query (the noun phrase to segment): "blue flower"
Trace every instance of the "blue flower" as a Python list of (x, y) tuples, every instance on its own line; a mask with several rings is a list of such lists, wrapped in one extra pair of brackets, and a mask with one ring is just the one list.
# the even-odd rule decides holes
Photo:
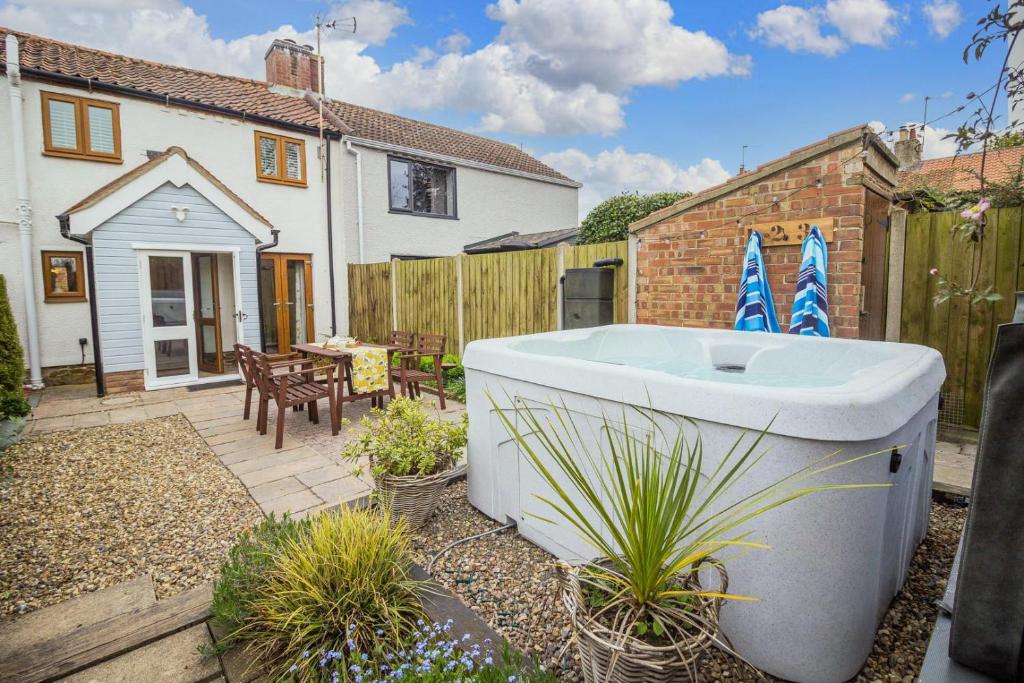
[(308, 658), (310, 656), (310, 652), (307, 650), (302, 653), (302, 657), (304, 658)]
[(354, 664), (349, 667), (350, 672), (358, 674), (363, 670), (357, 665)]
[(493, 663), (493, 659), (491, 656), (487, 656), (484, 660), (485, 665), (492, 665)]
[(382, 636), (384, 632), (383, 631), (382, 629), (378, 628), (375, 632), (377, 636)]
[(462, 638), (462, 642), (466, 642), (466, 641), (470, 640), (471, 636), (469, 635), (471, 634), (465, 633)]
[(516, 680), (517, 682), (517, 678), (515, 675), (511, 675), (507, 678), (508, 683), (515, 683)]
[(356, 625), (354, 624), (350, 624), (348, 628), (348, 631), (351, 632), (355, 630), (356, 629)]
[(294, 664), (288, 669), (289, 673), (294, 673), (296, 670), (297, 672), (298, 667), (296, 664)]

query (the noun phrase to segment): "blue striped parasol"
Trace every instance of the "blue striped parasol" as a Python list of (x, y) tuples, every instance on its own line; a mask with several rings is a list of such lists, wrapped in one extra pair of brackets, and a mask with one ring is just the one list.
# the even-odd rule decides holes
[(736, 308), (735, 329), (746, 331), (780, 332), (780, 327), (778, 322), (761, 252), (762, 235), (758, 232), (753, 230), (747, 243), (745, 255), (745, 267), (740, 285)]
[(796, 295), (793, 306), (789, 333), (794, 334), (829, 337), (828, 303), (826, 274), (827, 270), (827, 244), (818, 226), (814, 225), (804, 239), (801, 252), (802, 256)]

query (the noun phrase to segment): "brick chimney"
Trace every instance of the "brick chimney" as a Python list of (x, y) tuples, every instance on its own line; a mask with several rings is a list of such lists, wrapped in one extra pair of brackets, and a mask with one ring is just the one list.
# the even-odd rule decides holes
[(897, 141), (894, 146), (894, 152), (900, 164), (899, 171), (916, 170), (921, 164), (922, 148), (922, 141), (918, 136), (918, 128), (914, 125), (905, 125), (900, 127)]
[(319, 69), (320, 63), (311, 45), (301, 45), (290, 39), (275, 39), (265, 54), (266, 79), (271, 85), (282, 86), (300, 91), (311, 90), (319, 93)]

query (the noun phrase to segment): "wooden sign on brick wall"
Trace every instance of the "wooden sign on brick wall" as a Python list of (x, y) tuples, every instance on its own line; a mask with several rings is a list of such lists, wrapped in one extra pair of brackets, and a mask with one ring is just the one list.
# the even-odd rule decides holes
[(826, 242), (831, 243), (833, 239), (836, 218), (814, 218), (812, 219), (803, 219), (746, 225), (745, 235), (748, 237), (754, 229), (762, 234), (762, 246), (767, 247), (787, 245), (801, 245), (813, 224), (818, 226)]

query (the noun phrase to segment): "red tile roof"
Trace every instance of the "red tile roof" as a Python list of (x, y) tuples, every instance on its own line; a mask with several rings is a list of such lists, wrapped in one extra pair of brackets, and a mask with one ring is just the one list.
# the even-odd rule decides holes
[[(919, 169), (900, 172), (898, 190), (904, 192), (926, 188), (942, 191), (970, 191), (979, 189), (982, 152), (930, 159), (923, 161)], [(985, 166), (986, 182), (1007, 182), (1020, 174), (1024, 165), (1024, 146), (987, 151)]]
[[(98, 85), (104, 84), (176, 99), (184, 104), (193, 103), (226, 109), (235, 114), (261, 117), (287, 126), (318, 127), (318, 111), (305, 98), (272, 91), (267, 82), (157, 63), (57, 41), (0, 27), (0, 70), (5, 60), (4, 40), (9, 33), (19, 37), (21, 67), (61, 76), (88, 79)], [(328, 130), (386, 144), (395, 145), (564, 181), (571, 180), (515, 146), (448, 128), (331, 99), (329, 108), (345, 126), (336, 126), (326, 119), (325, 126)], [(25, 76), (45, 78), (45, 74), (35, 74), (26, 72)]]

